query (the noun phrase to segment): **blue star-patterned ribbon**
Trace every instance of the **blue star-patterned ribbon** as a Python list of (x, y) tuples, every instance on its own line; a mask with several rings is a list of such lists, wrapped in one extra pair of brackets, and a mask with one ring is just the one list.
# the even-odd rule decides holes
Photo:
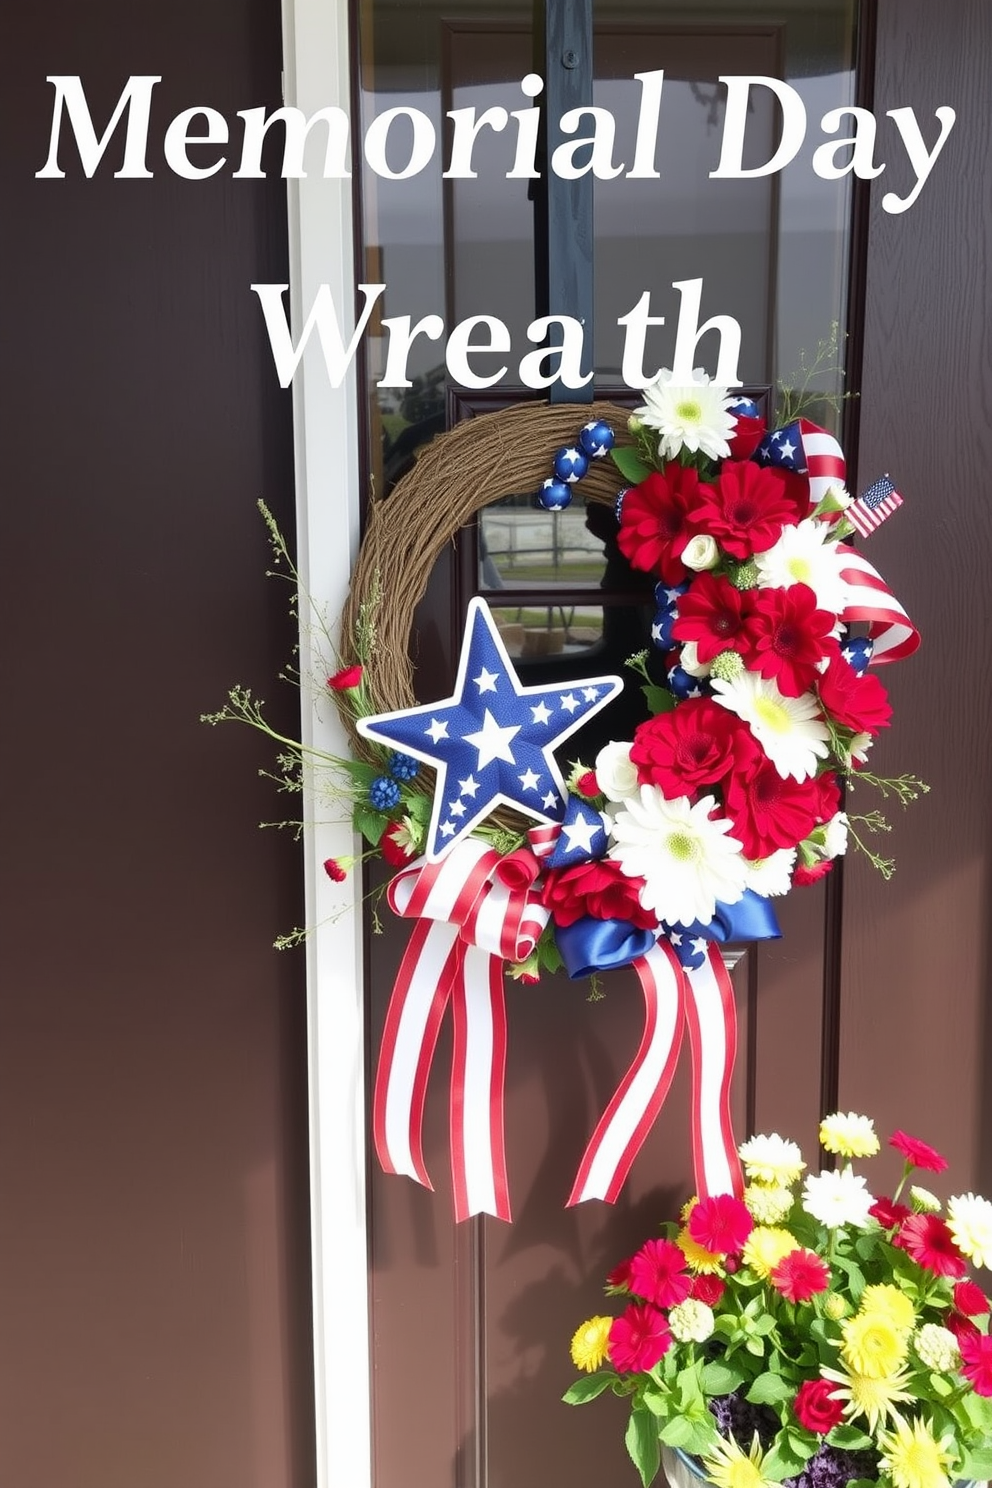
[(437, 777), (426, 851), (428, 859), (435, 862), (502, 803), (543, 822), (560, 821), (565, 806), (566, 788), (552, 750), (622, 691), (622, 679), (612, 676), (536, 686), (521, 685), (485, 602), (477, 598), (470, 602), (454, 695), (440, 702), (373, 716), (357, 722), (360, 734), (401, 750), (435, 767)]

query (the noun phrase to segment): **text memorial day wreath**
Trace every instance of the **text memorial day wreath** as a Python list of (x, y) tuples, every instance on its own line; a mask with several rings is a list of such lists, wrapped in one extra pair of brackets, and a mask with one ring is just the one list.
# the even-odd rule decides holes
[[(855, 502), (845, 490), (845, 459), (833, 435), (800, 417), (768, 430), (756, 404), (704, 379), (680, 388), (663, 372), (632, 417), (616, 405), (519, 405), (465, 422), (432, 442), (386, 500), (374, 501), (344, 614), (337, 670), (327, 680), (354, 742), (353, 760), (330, 759), (283, 740), (282, 779), (298, 787), (303, 762), (316, 767), (311, 778), (344, 776), (356, 828), (396, 872), (387, 890), (389, 906), (413, 925), (387, 1011), (373, 1102), (374, 1141), (381, 1166), (431, 1187), (422, 1152), (421, 1121), (436, 1036), (449, 1003), (455, 1035), (449, 1109), (455, 1217), (484, 1213), (511, 1219), (503, 1136), (503, 1079), (507, 1033), (503, 972), (527, 983), (563, 966), (573, 979), (630, 965), (644, 992), (644, 1030), (639, 1049), (588, 1143), (568, 1200), (614, 1199), (669, 1090), (684, 1031), (691, 1045), (693, 1162), (698, 1195), (743, 1192), (728, 1103), (736, 1040), (734, 997), (719, 945), (779, 936), (772, 900), (825, 874), (861, 830), (886, 826), (876, 811), (860, 818), (842, 810), (842, 788), (867, 783), (906, 803), (924, 786), (912, 777), (881, 781), (866, 768), (872, 742), (891, 717), (885, 689), (868, 668), (910, 655), (919, 633), (878, 573), (846, 539), (869, 534), (902, 500), (886, 476)], [(616, 543), (630, 566), (656, 579), (652, 646), (626, 663), (643, 678), (649, 716), (636, 728), (562, 774), (561, 751), (572, 734), (623, 691), (616, 675), (524, 686), (484, 601), (469, 604), (454, 691), (439, 702), (415, 702), (409, 647), (414, 612), (436, 559), (461, 526), (496, 499), (526, 490), (552, 511), (567, 505), (579, 479), (589, 500), (614, 509)], [(267, 730), (259, 705), (242, 688), (212, 720), (236, 717)], [(324, 867), (337, 879), (352, 865), (331, 860)], [(284, 543), (272, 528), (277, 557), (289, 563)], [(891, 865), (864, 847), (883, 873)]]

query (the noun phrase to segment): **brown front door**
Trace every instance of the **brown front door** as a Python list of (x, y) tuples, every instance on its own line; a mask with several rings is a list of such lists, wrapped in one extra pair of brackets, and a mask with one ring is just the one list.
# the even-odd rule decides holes
[[(633, 73), (666, 70), (657, 180), (597, 182), (595, 212), (596, 395), (619, 392), (620, 317), (645, 288), (669, 325), (648, 344), (651, 366), (670, 364), (678, 280), (704, 278), (703, 314), (732, 313), (743, 326), (742, 380), (769, 391), (812, 358), (835, 322), (849, 326), (847, 387), (857, 387), (864, 344), (863, 394), (844, 436), (853, 460), (860, 414), (863, 484), (897, 461), (917, 499), (873, 541), (872, 557), (929, 631), (927, 653), (891, 681), (899, 731), (885, 751), (886, 774), (919, 769), (942, 793), (895, 827), (900, 877), (884, 890), (861, 863), (831, 883), (795, 892), (781, 908), (782, 941), (749, 948), (734, 971), (743, 1036), (733, 1099), (738, 1130), (788, 1131), (811, 1150), (822, 1110), (849, 1104), (943, 1143), (958, 1160), (958, 1187), (976, 1183), (989, 1149), (982, 1141), (981, 915), (988, 807), (977, 755), (984, 728), (979, 691), (951, 682), (948, 655), (979, 654), (980, 583), (970, 597), (969, 643), (955, 640), (959, 539), (943, 546), (941, 585), (934, 587), (931, 492), (941, 490), (941, 531), (952, 516), (971, 553), (988, 552), (989, 519), (974, 490), (977, 454), (944, 452), (962, 463), (950, 493), (936, 466), (938, 407), (948, 385), (914, 378), (925, 337), (950, 374), (960, 347), (980, 359), (979, 346), (927, 308), (928, 263), (949, 263), (963, 295), (971, 281), (963, 244), (956, 257), (941, 233), (942, 212), (978, 213), (974, 200), (953, 199), (960, 168), (949, 164), (908, 221), (874, 211), (866, 261), (864, 198), (813, 178), (807, 154), (779, 175), (735, 183), (709, 181), (721, 116), (720, 74), (772, 75), (790, 81), (816, 120), (829, 109), (872, 100), (876, 7), (825, 3), (762, 7), (601, 4), (595, 6), (594, 100), (618, 118), (617, 160), (631, 145), (639, 95)], [(572, 1375), (566, 1346), (574, 1326), (601, 1305), (602, 1277), (688, 1197), (692, 1184), (684, 1068), (616, 1206), (563, 1207), (585, 1142), (639, 1042), (641, 1000), (632, 974), (612, 974), (596, 1002), (585, 985), (557, 977), (508, 988), (507, 1146), (514, 1221), (453, 1223), (447, 1173), (447, 1031), (442, 1033), (427, 1110), (425, 1154), (436, 1192), (373, 1172), (370, 1194), (376, 1488), (530, 1488), (634, 1481), (622, 1447), (623, 1412), (570, 1412), (558, 1402)], [(418, 691), (424, 701), (449, 691), (467, 598), (482, 592), (504, 623), (523, 674), (535, 678), (615, 671), (644, 641), (651, 603), (576, 502), (566, 522), (535, 514), (525, 499), (494, 507), (436, 571), (418, 621)], [(362, 182), (368, 278), (387, 281), (387, 314), (499, 315), (519, 344), (536, 311), (534, 206), (526, 181), (506, 179), (496, 138), (486, 141), (474, 181)], [(402, 103), (440, 115), (451, 106), (527, 106), (518, 82), (535, 64), (531, 6), (511, 3), (492, 11), (372, 0), (361, 8), (361, 76), (364, 118)], [(376, 388), (374, 353), (368, 379), (371, 471), (388, 488), (417, 446), (446, 425), (513, 395), (502, 389), (489, 400), (447, 385), (436, 347), (422, 341), (407, 394)], [(921, 3), (904, 30), (891, 0), (878, 7), (878, 113), (912, 99), (923, 117), (945, 98), (909, 39), (926, 34)], [(369, 1018), (374, 1052), (407, 929), (392, 925), (370, 941)], [(756, 105), (749, 148), (769, 154), (776, 120)], [(989, 39), (988, 12), (958, 0), (962, 21)], [(962, 58), (946, 37), (941, 43), (948, 91)], [(943, 429), (964, 438), (960, 410), (942, 406)], [(699, 358), (713, 366), (716, 343), (702, 342)], [(933, 1012), (937, 986), (952, 1016)], [(930, 259), (908, 248), (923, 233)], [(972, 59), (972, 99), (983, 96)]]

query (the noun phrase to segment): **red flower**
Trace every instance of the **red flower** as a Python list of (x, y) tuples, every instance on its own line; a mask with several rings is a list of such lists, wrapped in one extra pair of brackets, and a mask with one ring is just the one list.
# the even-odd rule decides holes
[(327, 678), (327, 686), (336, 691), (350, 690), (359, 686), (362, 680), (363, 670), (362, 666), (355, 664), (342, 669), (333, 675)]
[(725, 550), (738, 559), (746, 559), (773, 546), (779, 539), (783, 526), (796, 523), (796, 508), (788, 492), (784, 475), (778, 471), (761, 467), (748, 461), (726, 461), (713, 487), (700, 487), (701, 502), (696, 515), (698, 529), (710, 533)]
[(860, 677), (838, 649), (830, 648), (829, 664), (817, 681), (817, 688), (822, 705), (834, 720), (858, 732), (874, 733), (889, 724), (892, 710), (885, 689), (875, 676), (867, 673)]
[(827, 1289), (830, 1281), (830, 1271), (824, 1261), (814, 1252), (801, 1248), (797, 1248), (785, 1256), (770, 1272), (770, 1279), (774, 1287), (789, 1301), (795, 1303), (808, 1301), (812, 1296)]
[(833, 866), (833, 860), (821, 860), (813, 864), (809, 865), (798, 863), (793, 873), (791, 882), (793, 887), (808, 886), (820, 880), (830, 872)]
[(714, 1274), (699, 1274), (693, 1278), (690, 1291), (691, 1297), (704, 1303), (712, 1308), (719, 1303), (726, 1289), (726, 1283)]
[(665, 797), (670, 799), (693, 794), (700, 788), (717, 783), (728, 773), (734, 762), (733, 743), (738, 734), (751, 735), (728, 710), (707, 699), (688, 700), (667, 713), (653, 717), (635, 730), (629, 757), (637, 767), (639, 782), (657, 785)]
[(954, 1304), (958, 1311), (968, 1317), (984, 1315), (990, 1311), (990, 1302), (980, 1287), (975, 1283), (969, 1280), (963, 1280), (956, 1283), (953, 1294)]
[(691, 1286), (691, 1278), (685, 1274), (686, 1258), (680, 1247), (670, 1240), (649, 1240), (633, 1258), (630, 1264), (630, 1288), (634, 1293), (659, 1307), (672, 1307), (687, 1299)]
[(669, 586), (680, 583), (689, 573), (680, 558), (688, 541), (701, 530), (696, 517), (701, 493), (710, 490), (699, 482), (698, 472), (670, 461), (663, 474), (654, 472), (639, 486), (627, 490), (623, 499), (618, 545), (633, 567), (648, 572), (658, 572)]
[(726, 812), (733, 823), (733, 836), (742, 842), (744, 857), (754, 860), (764, 858), (777, 849), (796, 847), (822, 821), (835, 813), (839, 802), (839, 792), (831, 774), (826, 792), (818, 777), (797, 781), (791, 777), (783, 778), (749, 734), (746, 742), (738, 747), (737, 766), (724, 786)]
[(903, 1249), (922, 1267), (937, 1275), (955, 1278), (964, 1277), (967, 1267), (963, 1257), (957, 1248), (946, 1224), (939, 1216), (928, 1214), (913, 1214), (904, 1220), (897, 1235), (893, 1237), (892, 1244)]
[(347, 872), (335, 858), (329, 858), (323, 862), (324, 871), (331, 880), (335, 882), (341, 882), (345, 880), (347, 876)]
[(750, 459), (766, 434), (767, 427), (764, 418), (737, 414), (735, 431), (729, 442), (731, 459), (741, 461)]
[(542, 901), (558, 925), (567, 926), (586, 916), (604, 920), (618, 919), (628, 921), (639, 929), (654, 929), (658, 923), (656, 917), (640, 905), (638, 896), (644, 885), (644, 879), (626, 877), (617, 862), (610, 858), (577, 864), (561, 869), (548, 871), (542, 887)]
[(955, 1311), (945, 1314), (943, 1321), (945, 1327), (953, 1333), (960, 1346), (962, 1337), (981, 1336), (980, 1331), (970, 1319)]
[(731, 1195), (722, 1194), (699, 1200), (692, 1208), (688, 1222), (690, 1237), (712, 1254), (720, 1255), (740, 1251), (743, 1247), (754, 1226), (754, 1221), (744, 1203)]
[(610, 1361), (619, 1372), (634, 1372), (650, 1370), (667, 1352), (672, 1340), (667, 1321), (662, 1313), (650, 1305), (631, 1305), (612, 1324), (609, 1335), (608, 1350)]
[(801, 1426), (810, 1431), (823, 1435), (842, 1422), (845, 1402), (834, 1394), (835, 1387), (830, 1381), (818, 1378), (804, 1381), (800, 1387), (793, 1402), (793, 1411)]
[(382, 858), (391, 866), (401, 867), (410, 862), (414, 855), (413, 849), (397, 841), (397, 835), (403, 831), (402, 823), (393, 821), (388, 824), (380, 840), (379, 847)]
[(745, 620), (747, 613), (745, 592), (737, 589), (723, 576), (705, 572), (694, 580), (691, 587), (678, 601), (678, 617), (672, 628), (673, 637), (682, 642), (696, 641), (700, 663), (707, 663), (724, 650), (735, 647), (735, 641), (746, 642)]
[(817, 607), (815, 594), (807, 584), (798, 583), (785, 588), (770, 588), (760, 591), (755, 600), (746, 628), (753, 651), (752, 669), (775, 682), (785, 696), (798, 697), (811, 686), (816, 676), (816, 666), (828, 649), (825, 644), (835, 623), (835, 614)]
[(932, 1147), (920, 1140), (908, 1135), (900, 1130), (896, 1130), (889, 1139), (889, 1144), (902, 1154), (908, 1163), (916, 1167), (939, 1173), (945, 1170), (948, 1165), (947, 1160)]
[(630, 1287), (631, 1259), (630, 1258), (620, 1263), (608, 1273), (606, 1280), (607, 1287), (619, 1290), (629, 1291)]
[(987, 1397), (992, 1396), (992, 1336), (976, 1332), (960, 1335), (958, 1341), (963, 1361), (961, 1369), (962, 1375), (971, 1382), (977, 1394)]
[(894, 1201), (884, 1196), (875, 1200), (868, 1213), (878, 1220), (883, 1229), (889, 1230), (899, 1227), (905, 1219), (911, 1217), (913, 1211), (907, 1206)]
[(594, 771), (588, 770), (577, 780), (575, 788), (580, 795), (591, 799), (601, 794), (600, 787)]

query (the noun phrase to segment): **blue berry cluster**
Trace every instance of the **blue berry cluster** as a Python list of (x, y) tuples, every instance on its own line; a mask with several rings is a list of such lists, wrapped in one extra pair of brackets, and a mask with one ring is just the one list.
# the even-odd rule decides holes
[(615, 438), (612, 428), (604, 420), (593, 420), (582, 427), (574, 445), (561, 447), (553, 457), (553, 475), (544, 481), (537, 497), (538, 504), (547, 510), (558, 511), (568, 506), (572, 500), (571, 486), (586, 475), (591, 461), (605, 457), (614, 446)]
[(368, 793), (370, 803), (378, 811), (388, 812), (398, 805), (401, 799), (400, 782), (408, 782), (414, 779), (418, 773), (420, 766), (418, 761), (405, 753), (397, 751), (391, 754), (388, 765), (389, 775), (382, 775), (372, 781)]

